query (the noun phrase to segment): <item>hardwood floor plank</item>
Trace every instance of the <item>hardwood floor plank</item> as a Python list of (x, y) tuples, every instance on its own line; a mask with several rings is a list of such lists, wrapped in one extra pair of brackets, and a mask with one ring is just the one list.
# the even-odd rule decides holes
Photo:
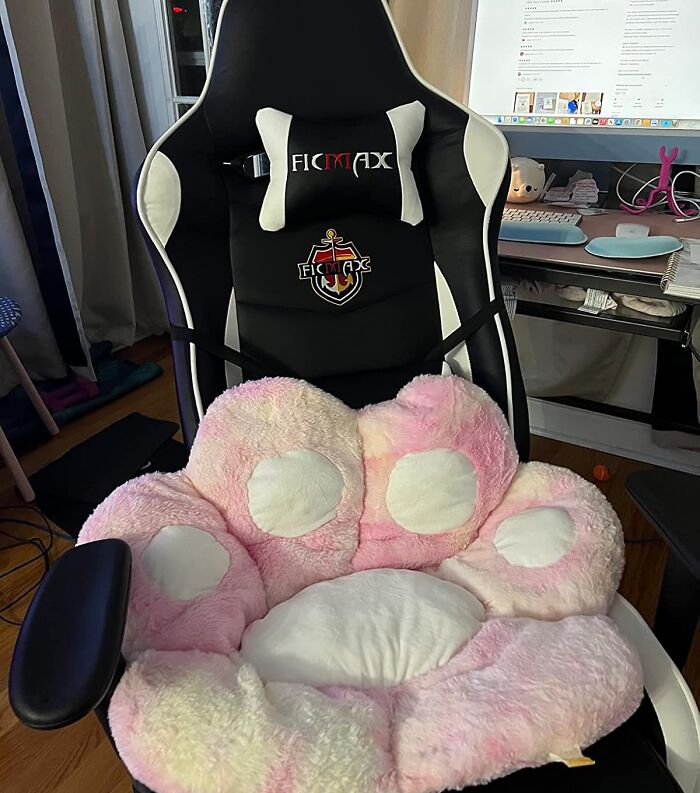
[[(17, 722), (9, 706), (7, 695), (7, 675), (17, 632), (15, 628), (0, 622), (0, 793), (132, 793), (129, 778), (93, 714), (65, 730), (45, 733), (29, 730)], [(541, 438), (533, 438), (533, 458), (572, 469), (590, 481), (595, 464), (606, 464), (610, 470), (611, 480), (598, 485), (611, 501), (623, 524), (627, 544), (627, 565), (620, 590), (640, 611), (647, 621), (653, 620), (666, 554), (665, 546), (657, 541), (653, 530), (639, 513), (624, 489), (624, 480), (629, 473), (649, 466), (622, 458)], [(164, 375), (120, 399), (64, 427), (57, 437), (25, 450), (19, 457), (30, 475), (92, 435), (131, 412), (137, 411), (156, 418), (179, 421), (168, 340), (157, 338), (144, 341), (122, 354), (137, 362), (156, 361), (164, 368)], [(0, 606), (35, 580), (42, 566), (37, 561), (20, 571), (12, 580), (0, 579)], [(3, 468), (0, 472), (0, 518), (12, 516), (1, 507), (23, 506), (12, 489), (12, 481)], [(694, 650), (685, 672), (696, 696), (700, 698), (700, 641), (696, 641)], [(31, 548), (0, 552), (0, 573), (31, 555)], [(25, 526), (0, 523), (18, 537), (41, 536), (37, 531)], [(72, 546), (71, 542), (56, 539), (51, 554), (52, 560)], [(11, 613), (21, 619), (28, 599)], [(0, 535), (0, 547), (9, 541)]]
[[(132, 793), (131, 783), (112, 745), (101, 735), (101, 739), (95, 749), (86, 756), (83, 762), (73, 769), (55, 789), (52, 793), (74, 793), (84, 791), (92, 793), (115, 793), (123, 791)], [(101, 734), (103, 728), (97, 724)]]
[(46, 739), (40, 743), (35, 741), (35, 732), (18, 725), (16, 744), (32, 740), (38, 749), (30, 760), (24, 764), (13, 776), (13, 790), (17, 793), (45, 793), (48, 779), (54, 790), (82, 764), (100, 745), (105, 739), (101, 726), (93, 715), (66, 729), (46, 733)]

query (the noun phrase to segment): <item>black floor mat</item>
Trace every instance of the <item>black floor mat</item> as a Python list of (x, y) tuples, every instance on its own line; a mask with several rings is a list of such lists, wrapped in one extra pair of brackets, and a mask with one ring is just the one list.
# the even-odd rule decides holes
[(76, 537), (86, 519), (100, 502), (121, 484), (136, 476), (154, 471), (171, 472), (181, 469), (187, 463), (187, 452), (184, 445), (172, 439), (178, 428), (177, 424), (148, 417), (138, 413), (132, 413), (75, 447), (30, 478), (37, 496), (36, 505), (61, 529)]

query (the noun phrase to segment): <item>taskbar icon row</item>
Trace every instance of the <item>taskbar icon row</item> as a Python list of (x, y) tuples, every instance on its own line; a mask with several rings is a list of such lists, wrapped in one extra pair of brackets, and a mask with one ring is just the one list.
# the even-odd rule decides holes
[(657, 127), (666, 128), (677, 128), (681, 122), (677, 119), (641, 118), (612, 118), (597, 116), (536, 116), (530, 115), (524, 116), (512, 115), (500, 116), (495, 117), (496, 124), (509, 125), (545, 125), (574, 127), (589, 126), (639, 128)]

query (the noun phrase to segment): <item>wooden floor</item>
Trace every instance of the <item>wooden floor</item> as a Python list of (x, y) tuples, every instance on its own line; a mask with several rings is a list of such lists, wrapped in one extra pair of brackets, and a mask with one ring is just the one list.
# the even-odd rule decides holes
[[(6, 681), (17, 629), (0, 622), (0, 793), (132, 793), (129, 780), (94, 717), (90, 716), (70, 728), (48, 734), (30, 731), (17, 723), (8, 705)], [(649, 622), (653, 619), (665, 558), (665, 549), (624, 491), (624, 482), (628, 472), (649, 466), (615, 456), (535, 437), (533, 441), (533, 458), (570, 468), (590, 480), (593, 467), (600, 463), (607, 465), (612, 475), (610, 481), (600, 485), (621, 517), (627, 540), (642, 541), (627, 545), (627, 565), (621, 590)], [(117, 401), (65, 427), (57, 437), (21, 455), (22, 464), (30, 475), (74, 446), (120, 418), (134, 411), (162, 419), (178, 421), (171, 362), (167, 343), (161, 339), (148, 339), (123, 354), (134, 361), (157, 361), (164, 368), (164, 376)], [(0, 579), (0, 604), (9, 602), (39, 575), (41, 567), (37, 562), (9, 579)], [(7, 512), (4, 508), (20, 505), (7, 472), (0, 469), (0, 517), (19, 516), (17, 512)], [(696, 641), (686, 673), (697, 699), (700, 695), (700, 642)], [(19, 562), (31, 558), (25, 548), (0, 553), (0, 574)], [(37, 533), (14, 524), (0, 524), (0, 528), (26, 537)], [(51, 554), (54, 558), (72, 545), (58, 539)], [(23, 605), (9, 615), (21, 620)], [(0, 546), (9, 541), (0, 537)]]

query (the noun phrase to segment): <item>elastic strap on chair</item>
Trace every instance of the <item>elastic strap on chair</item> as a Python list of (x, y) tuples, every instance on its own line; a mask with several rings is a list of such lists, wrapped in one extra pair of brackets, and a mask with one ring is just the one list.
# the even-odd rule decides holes
[[(247, 354), (203, 336), (192, 329), (180, 326), (170, 326), (171, 340), (194, 344), (198, 348), (215, 357), (233, 364), (247, 371), (263, 377), (300, 377), (287, 366), (261, 353)], [(426, 356), (425, 361), (432, 361), (442, 359), (462, 342), (468, 342), (476, 332), (505, 308), (502, 296), (485, 306), (439, 344)]]
[(247, 354), (215, 341), (198, 333), (192, 329), (180, 326), (171, 326), (170, 331), (171, 339), (175, 341), (181, 341), (193, 344), (198, 348), (215, 357), (233, 364), (256, 375), (264, 377), (298, 377), (291, 369), (266, 355), (259, 353), (253, 355)]
[(426, 361), (443, 359), (462, 342), (466, 343), (486, 324), (496, 316), (500, 311), (506, 309), (501, 295), (486, 305), (435, 347), (426, 358)]

